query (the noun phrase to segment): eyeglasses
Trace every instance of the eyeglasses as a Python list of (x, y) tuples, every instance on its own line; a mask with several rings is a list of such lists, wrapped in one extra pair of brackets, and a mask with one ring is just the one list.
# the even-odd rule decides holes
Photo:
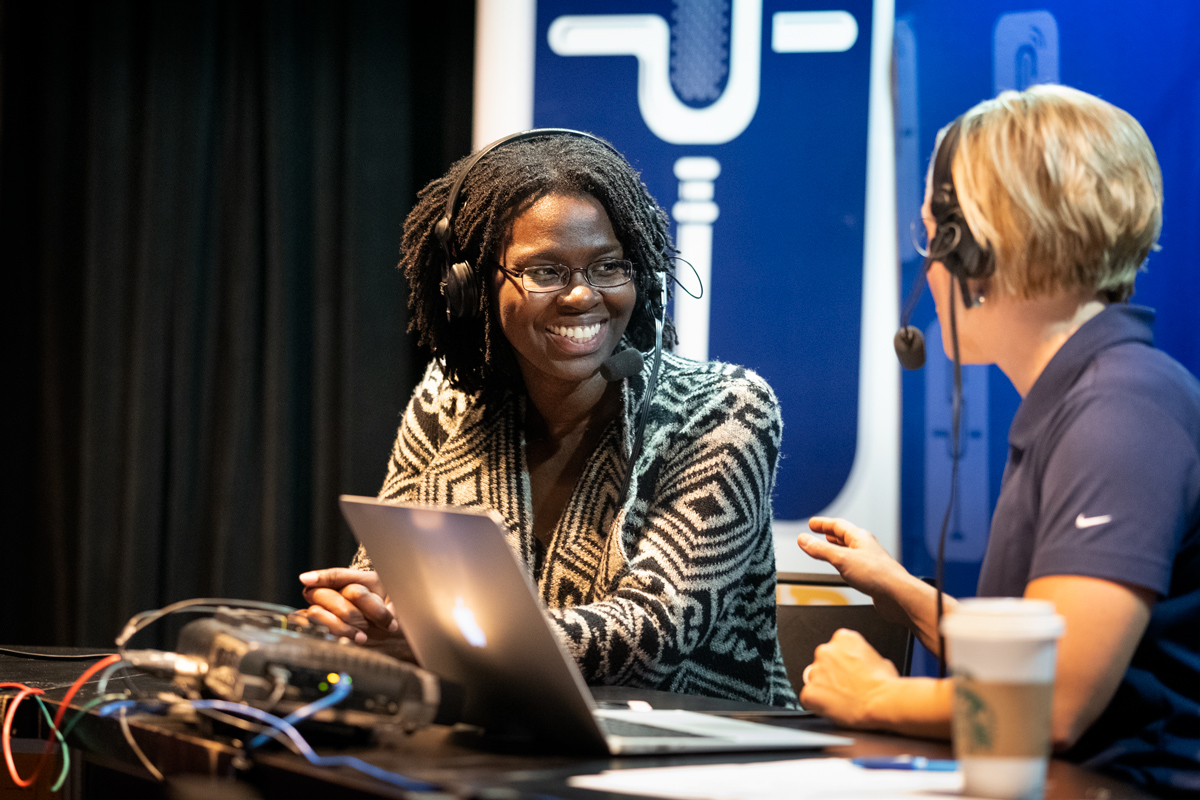
[(595, 262), (585, 267), (572, 268), (562, 265), (540, 265), (527, 267), (519, 271), (511, 270), (499, 265), (501, 271), (515, 278), (519, 278), (524, 289), (534, 293), (544, 293), (557, 291), (567, 286), (574, 272), (582, 272), (587, 283), (594, 288), (603, 289), (612, 289), (630, 282), (632, 278), (633, 263), (627, 260), (609, 259)]

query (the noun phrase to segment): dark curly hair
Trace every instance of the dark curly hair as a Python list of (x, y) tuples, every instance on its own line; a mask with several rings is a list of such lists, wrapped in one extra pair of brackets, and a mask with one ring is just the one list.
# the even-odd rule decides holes
[[(508, 241), (514, 219), (543, 197), (553, 193), (590, 195), (603, 205), (626, 257), (634, 263), (637, 301), (624, 337), (626, 342), (644, 353), (655, 346), (655, 309), (662, 283), (675, 255), (666, 215), (626, 159), (604, 142), (581, 136), (560, 133), (505, 143), (473, 165), (459, 192), (453, 220), (453, 250), (473, 265), (481, 299), (478, 316), (448, 319), (440, 285), (445, 257), (434, 228), (445, 212), (450, 189), (471, 157), (458, 160), (447, 173), (424, 187), (404, 224), (399, 265), (409, 282), (410, 333), (417, 333), (419, 345), (428, 345), (434, 357), (442, 360), (450, 385), (467, 392), (523, 386), (516, 360), (493, 311), (493, 275)], [(674, 348), (675, 330), (668, 318), (664, 332), (664, 347)]]

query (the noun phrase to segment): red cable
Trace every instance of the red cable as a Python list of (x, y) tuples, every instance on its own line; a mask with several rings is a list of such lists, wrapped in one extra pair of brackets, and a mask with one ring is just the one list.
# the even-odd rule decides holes
[[(59, 709), (54, 718), (53, 727), (57, 729), (71, 701), (75, 695), (91, 676), (108, 666), (121, 660), (121, 655), (113, 654), (97, 662), (90, 667), (75, 681), (61, 701)], [(46, 752), (51, 752), (53, 748), (53, 738), (48, 740)]]
[(74, 696), (90, 677), (100, 670), (121, 660), (121, 655), (114, 654), (98, 661), (86, 670), (72, 685), (60, 703), (59, 709), (53, 720), (52, 727), (44, 749), (31, 776), (27, 779), (22, 779), (17, 772), (11, 749), (11, 725), (17, 707), (26, 696), (45, 694), (42, 690), (15, 683), (0, 683), (0, 688), (21, 688), (10, 704), (4, 719), (2, 735), (2, 744), (5, 760), (14, 783), (21, 787), (29, 787), (37, 780), (43, 767), (54, 748), (54, 735)]
[(0, 684), (0, 688), (20, 688), (21, 690), (10, 703), (3, 722), (2, 744), (5, 761), (10, 775), (14, 783), (19, 787), (26, 788), (32, 785), (38, 777), (45, 755), (40, 758), (34, 772), (29, 779), (22, 779), (17, 770), (11, 747), (11, 724), (17, 707), (27, 696), (44, 694), (43, 690), (32, 688), (21, 684), (6, 683)]

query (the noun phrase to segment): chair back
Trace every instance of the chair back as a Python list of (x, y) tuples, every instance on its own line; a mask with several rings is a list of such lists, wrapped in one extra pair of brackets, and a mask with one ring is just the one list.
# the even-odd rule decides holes
[(853, 590), (836, 574), (798, 573), (780, 572), (777, 577), (777, 619), (779, 640), (788, 676), (798, 694), (802, 686), (801, 673), (813, 660), (815, 647), (828, 641), (839, 627), (858, 631), (885, 658), (892, 661), (901, 675), (908, 675), (911, 667), (913, 635), (907, 627), (884, 620), (869, 601)]

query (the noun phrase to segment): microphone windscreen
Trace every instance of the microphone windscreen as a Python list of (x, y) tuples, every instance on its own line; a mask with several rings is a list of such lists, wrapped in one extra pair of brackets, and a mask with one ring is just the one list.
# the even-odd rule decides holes
[(907, 370), (914, 370), (919, 369), (924, 365), (926, 358), (924, 336), (915, 326), (907, 325), (896, 332), (894, 339), (894, 347), (900, 364)]
[(641, 354), (635, 349), (630, 348), (619, 352), (608, 358), (600, 367), (600, 374), (608, 382), (618, 381), (637, 374), (642, 370), (644, 362)]

